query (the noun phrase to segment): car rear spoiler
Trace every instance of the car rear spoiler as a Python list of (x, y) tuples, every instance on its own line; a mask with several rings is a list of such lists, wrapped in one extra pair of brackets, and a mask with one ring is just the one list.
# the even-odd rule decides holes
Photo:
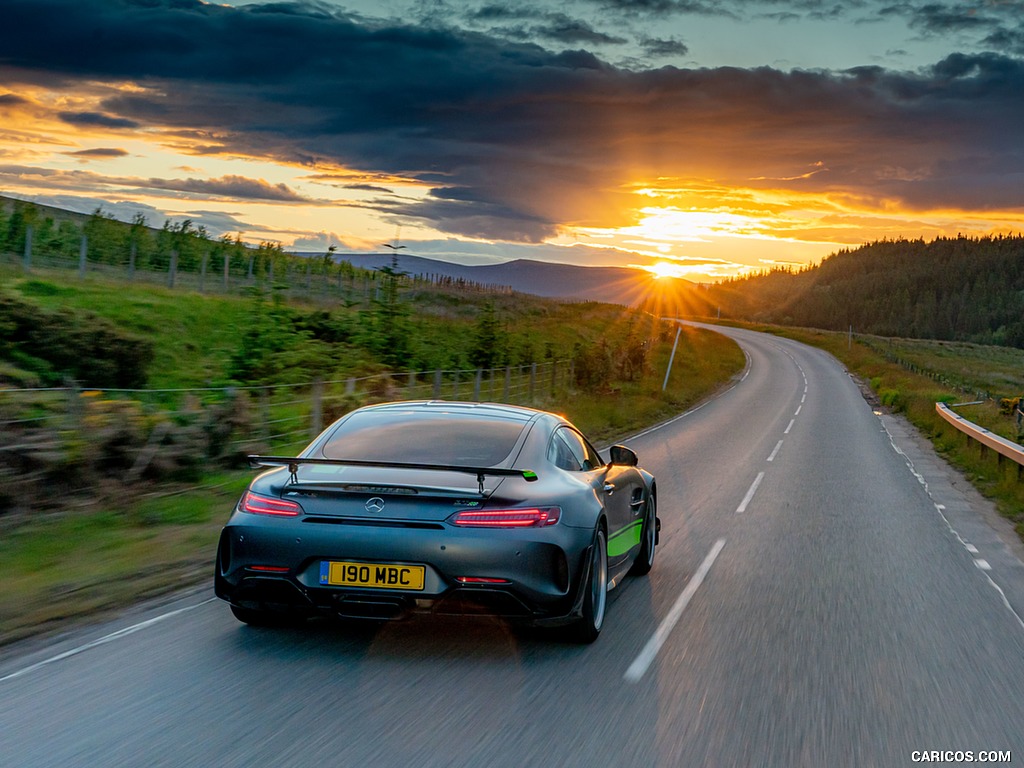
[(522, 470), (493, 467), (474, 467), (458, 465), (448, 465), (339, 459), (289, 457), (250, 455), (248, 458), (251, 468), (272, 467), (287, 467), (290, 473), (290, 483), (298, 484), (297, 472), (300, 465), (350, 466), (380, 468), (454, 472), (475, 475), (478, 483), (479, 494), (484, 495), (484, 480), (487, 476), (520, 477), (530, 483), (539, 479), (533, 470)]

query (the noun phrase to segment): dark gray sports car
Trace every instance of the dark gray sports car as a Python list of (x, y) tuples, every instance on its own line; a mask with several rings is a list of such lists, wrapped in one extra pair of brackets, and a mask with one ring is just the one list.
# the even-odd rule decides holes
[(273, 467), (253, 480), (222, 532), (216, 559), (215, 590), (243, 623), (266, 624), (317, 614), (390, 620), (417, 612), (496, 615), (539, 626), (563, 626), (577, 641), (592, 642), (604, 623), (607, 594), (629, 573), (644, 575), (652, 568), (659, 528), (654, 477), (638, 467), (636, 454), (623, 446), (613, 446), (607, 463), (575, 427), (559, 415), (507, 405), (431, 401), (382, 404), (357, 409), (332, 424), (297, 457), (253, 456), (253, 466)]

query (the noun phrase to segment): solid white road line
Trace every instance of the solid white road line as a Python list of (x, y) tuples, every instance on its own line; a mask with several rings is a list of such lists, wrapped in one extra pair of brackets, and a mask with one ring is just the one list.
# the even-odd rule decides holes
[(626, 671), (624, 678), (627, 682), (637, 683), (646, 672), (682, 615), (696, 591), (700, 587), (725, 544), (725, 539), (720, 539), (716, 542), (655, 632), (641, 652)]
[(28, 674), (47, 665), (60, 661), (134, 633), (164, 620), (199, 607), (213, 601), (217, 598), (210, 598), (197, 604), (178, 609), (122, 629), (70, 650), (34, 664), (0, 678), (0, 683)]
[(738, 508), (737, 508), (736, 513), (744, 513), (752, 500), (757, 490), (765, 475), (765, 472), (761, 471), (757, 476), (753, 482)]

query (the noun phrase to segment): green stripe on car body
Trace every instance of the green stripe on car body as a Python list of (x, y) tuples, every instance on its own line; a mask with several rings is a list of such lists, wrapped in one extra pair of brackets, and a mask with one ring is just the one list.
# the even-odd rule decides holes
[(616, 557), (624, 554), (640, 543), (643, 523), (643, 519), (638, 519), (629, 525), (609, 535), (607, 547), (609, 557)]

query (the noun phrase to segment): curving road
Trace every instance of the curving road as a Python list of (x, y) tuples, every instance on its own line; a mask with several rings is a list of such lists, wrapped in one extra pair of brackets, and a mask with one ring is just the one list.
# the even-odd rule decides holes
[(315, 625), (302, 630), (257, 630), (240, 625), (205, 589), (42, 645), (7, 649), (0, 661), (0, 765), (16, 768), (39, 766), (417, 766), (910, 766), (919, 751), (961, 751), (976, 757), (1024, 757), (1024, 565), (1005, 532), (978, 512), (982, 506), (899, 421), (873, 412), (843, 368), (830, 356), (791, 341), (723, 328), (741, 344), (750, 362), (742, 380), (703, 406), (628, 441), (659, 479), (663, 531), (655, 569), (647, 579), (630, 579), (613, 594), (606, 629), (593, 647), (566, 646), (533, 633), (512, 633), (499, 623), (415, 621), (373, 629)]

